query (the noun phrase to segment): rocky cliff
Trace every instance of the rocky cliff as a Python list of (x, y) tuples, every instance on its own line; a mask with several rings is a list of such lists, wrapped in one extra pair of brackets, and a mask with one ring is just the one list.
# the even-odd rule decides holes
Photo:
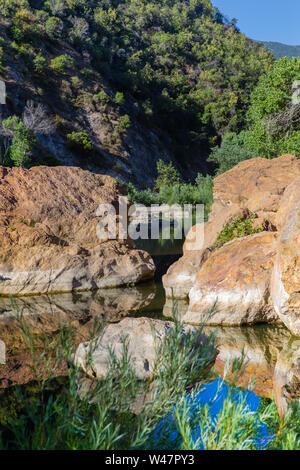
[[(258, 158), (242, 162), (232, 169), (214, 180), (214, 202), (209, 220), (204, 226), (204, 243), (195, 240), (196, 227), (192, 228), (185, 243), (183, 257), (169, 269), (163, 280), (168, 298), (174, 296), (180, 298), (189, 297), (189, 307), (183, 318), (187, 323), (199, 324), (204, 321), (208, 324), (236, 325), (283, 321), (293, 334), (300, 336), (299, 267), (299, 242), (300, 160), (290, 155), (285, 155), (273, 160), (269, 160)], [(218, 237), (221, 231), (234, 221), (238, 221), (237, 225), (250, 222), (253, 224), (252, 231), (243, 237), (233, 236), (220, 245)]]

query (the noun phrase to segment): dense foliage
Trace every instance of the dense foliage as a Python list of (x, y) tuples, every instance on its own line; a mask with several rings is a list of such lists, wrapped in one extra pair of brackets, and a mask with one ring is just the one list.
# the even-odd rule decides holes
[(269, 158), (276, 157), (285, 153), (289, 153), (300, 157), (300, 58), (282, 58), (274, 63), (272, 70), (267, 74), (262, 76), (257, 87), (253, 92), (251, 98), (251, 104), (248, 112), (247, 117), (251, 124), (249, 130), (245, 135), (245, 146), (260, 156)]
[(216, 166), (216, 174), (219, 175), (227, 171), (232, 168), (240, 162), (246, 160), (256, 157), (256, 154), (244, 147), (245, 132), (243, 131), (239, 134), (233, 133), (227, 133), (222, 140), (221, 145), (213, 148), (209, 157), (207, 161), (213, 162)]
[(240, 161), (251, 158), (257, 157), (274, 158), (287, 153), (300, 157), (300, 58), (290, 58), (285, 57), (276, 61), (269, 72), (261, 76), (258, 84), (251, 95), (250, 105), (246, 115), (248, 124), (239, 134), (233, 133), (226, 133), (222, 141), (221, 146), (213, 148), (208, 161), (214, 162), (217, 167), (217, 174), (222, 173), (235, 165)]
[(207, 215), (213, 202), (213, 180), (209, 175), (205, 176), (198, 174), (194, 184), (190, 183), (183, 183), (178, 172), (171, 162), (167, 164), (160, 160), (157, 165), (157, 171), (158, 175), (156, 180), (155, 189), (139, 190), (135, 188), (133, 184), (129, 183), (124, 185), (128, 196), (131, 201), (136, 204), (142, 204), (148, 206), (152, 204), (167, 204), (172, 205), (177, 204), (181, 205), (188, 204), (194, 205), (199, 204), (205, 205), (206, 216)]
[[(78, 83), (96, 72), (105, 78), (115, 92), (114, 102), (121, 106), (136, 102), (138, 107), (132, 107), (122, 117), (119, 127), (121, 131), (130, 127), (132, 116), (152, 128), (159, 128), (171, 137), (173, 155), (182, 163), (189, 158), (190, 152), (205, 153), (225, 132), (238, 131), (243, 127), (251, 93), (261, 74), (268, 71), (273, 61), (273, 56), (261, 45), (247, 38), (237, 30), (235, 22), (226, 20), (209, 0), (191, 0), (184, 2), (176, 0), (130, 0), (96, 1), (50, 0), (46, 1), (28, 0), (0, 0), (0, 8), (9, 32), (10, 44), (2, 41), (0, 52), (0, 65), (7, 55), (26, 60), (26, 73), (56, 79), (57, 83), (66, 73), (72, 76), (71, 86), (78, 88)], [(78, 57), (84, 57), (86, 65), (79, 71)], [(71, 100), (74, 105), (78, 102), (79, 98)], [(102, 91), (104, 98), (112, 99)], [(67, 76), (64, 81), (67, 88)]]

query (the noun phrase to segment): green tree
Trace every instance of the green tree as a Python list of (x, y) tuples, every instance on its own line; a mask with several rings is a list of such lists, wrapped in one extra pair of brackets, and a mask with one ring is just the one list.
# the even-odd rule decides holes
[(48, 36), (52, 39), (58, 39), (60, 38), (64, 28), (64, 24), (62, 20), (59, 18), (55, 17), (51, 17), (46, 21), (45, 28), (46, 32)]
[(244, 131), (239, 134), (233, 133), (229, 133), (225, 134), (220, 147), (214, 147), (207, 161), (213, 162), (217, 167), (216, 171), (216, 175), (219, 175), (227, 171), (232, 168), (240, 162), (246, 160), (257, 157), (255, 156), (257, 155), (244, 147), (245, 143), (245, 133)]
[(3, 121), (2, 125), (4, 130), (7, 136), (11, 137), (11, 146), (9, 150), (9, 154), (10, 158), (15, 165), (16, 166), (24, 167), (30, 163), (30, 155), (37, 140), (32, 129), (27, 128), (23, 122), (16, 116), (12, 116)]
[(296, 58), (290, 59), (285, 57), (275, 62), (274, 66), (268, 74), (262, 76), (257, 87), (253, 92), (251, 98), (251, 103), (247, 117), (251, 124), (249, 131), (245, 135), (245, 143), (248, 149), (254, 152), (259, 156), (270, 158), (276, 157), (285, 153), (290, 153), (300, 157), (300, 103), (295, 87), (300, 79), (300, 58)]
[(182, 181), (181, 180), (180, 176), (177, 170), (173, 165), (171, 161), (168, 165), (162, 160), (160, 159), (157, 163), (157, 168), (158, 176), (156, 180), (156, 183), (155, 188), (159, 190), (161, 188), (164, 186), (170, 187), (174, 185), (178, 184)]

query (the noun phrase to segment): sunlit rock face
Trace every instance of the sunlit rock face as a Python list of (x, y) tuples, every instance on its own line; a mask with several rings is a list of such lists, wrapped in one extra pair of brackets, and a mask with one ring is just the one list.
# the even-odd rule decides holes
[(293, 180), (300, 175), (300, 161), (295, 157), (288, 154), (272, 160), (257, 158), (241, 162), (230, 170), (215, 178), (213, 194), (214, 201), (208, 223), (203, 224), (204, 239), (195, 236), (197, 225), (191, 229), (184, 245), (184, 256), (176, 263), (170, 267), (163, 280), (167, 295), (171, 297), (171, 290), (174, 296), (180, 298), (187, 296), (194, 283), (201, 266), (214, 250), (214, 246), (218, 235), (225, 225), (238, 218), (244, 220), (252, 214), (256, 214), (257, 218), (254, 223), (254, 227), (260, 227), (268, 231), (277, 231), (276, 217), (284, 191)]
[[(299, 221), (300, 207), (300, 160), (290, 155), (285, 155), (273, 160), (257, 158), (240, 163), (214, 180), (214, 201), (208, 223), (203, 224), (204, 241), (195, 237), (199, 225), (192, 228), (185, 243), (183, 257), (169, 269), (163, 280), (167, 297), (189, 298), (189, 309), (182, 319), (188, 323), (199, 325), (205, 320), (208, 324), (237, 325), (279, 321), (284, 323), (294, 335), (300, 336), (300, 296), (299, 292), (300, 278), (300, 225)], [(233, 240), (220, 248), (216, 243), (218, 235), (224, 226), (235, 219), (244, 220), (254, 215), (253, 229), (260, 228), (261, 233)], [(206, 316), (215, 303), (213, 315)]]
[[(203, 224), (201, 228), (199, 225), (192, 227), (188, 234), (183, 247), (184, 256), (171, 266), (163, 278), (163, 282), (167, 298), (173, 297), (182, 299), (187, 298), (190, 290), (193, 286), (199, 270), (203, 264), (207, 260), (214, 249), (214, 245), (218, 234), (226, 224), (238, 217), (245, 219), (249, 214), (248, 209), (243, 209), (234, 203), (232, 206), (226, 208), (213, 220)], [(201, 233), (201, 229), (203, 232), (203, 236), (197, 236)]]
[(252, 213), (256, 213), (261, 223), (277, 231), (276, 216), (284, 191), (294, 179), (300, 175), (300, 161), (295, 156), (286, 155), (271, 160), (262, 158), (257, 158), (248, 160), (241, 162), (232, 169), (214, 179), (214, 204), (212, 208), (211, 219), (220, 214), (224, 207), (233, 204), (239, 204), (241, 207), (246, 208)]
[(73, 167), (38, 167), (28, 170), (20, 168), (0, 168), (0, 294), (23, 294), (53, 292), (66, 292), (93, 288), (116, 287), (135, 283), (153, 278), (155, 270), (154, 262), (146, 252), (136, 249), (130, 240), (110, 240), (108, 235), (99, 237), (98, 225), (101, 219), (97, 214), (98, 207), (102, 204), (110, 204), (118, 210), (118, 198), (125, 193), (116, 180), (108, 176), (99, 175)]
[(278, 248), (275, 260), (272, 281), (272, 300), (275, 309), (283, 323), (291, 330), (294, 335), (300, 336), (300, 250), (300, 178), (297, 178), (286, 190), (282, 199), (280, 208), (277, 215), (277, 222), (281, 229), (278, 244)]
[(291, 338), (289, 342), (284, 347), (280, 354), (276, 364), (274, 376), (274, 397), (280, 414), (283, 415), (287, 412), (289, 406), (293, 401), (298, 400), (300, 403), (300, 339), (295, 338)]
[(190, 299), (189, 308), (183, 319), (184, 322), (198, 325), (204, 322), (209, 325), (237, 325), (273, 322), (278, 319), (270, 302), (270, 281), (276, 244), (276, 234), (271, 232), (264, 232), (230, 242), (212, 254), (209, 259), (205, 262), (199, 272), (189, 295)]

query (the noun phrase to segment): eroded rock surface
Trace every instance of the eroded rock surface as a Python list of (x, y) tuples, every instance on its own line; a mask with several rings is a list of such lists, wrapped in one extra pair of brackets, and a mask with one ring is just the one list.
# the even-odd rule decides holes
[(109, 240), (105, 238), (99, 239), (97, 235), (97, 226), (100, 220), (96, 213), (100, 204), (111, 204), (118, 210), (118, 197), (123, 194), (122, 189), (114, 179), (108, 176), (98, 175), (73, 167), (38, 167), (27, 170), (19, 168), (0, 168), (0, 294), (19, 294), (70, 291), (94, 288), (114, 287), (130, 284), (134, 284), (147, 279), (153, 278), (155, 270), (154, 262), (147, 253), (136, 249), (130, 240)]
[[(202, 225), (204, 238), (194, 236), (200, 226), (193, 226), (184, 245), (184, 255), (178, 262), (171, 266), (163, 279), (167, 297), (190, 298), (190, 306), (183, 320), (189, 323), (196, 324), (206, 321), (213, 324), (234, 325), (281, 321), (296, 335), (300, 335), (300, 296), (299, 292), (300, 278), (300, 227), (299, 219), (300, 209), (300, 160), (290, 155), (286, 155), (270, 160), (258, 158), (242, 162), (214, 180), (214, 201), (209, 221)], [(217, 249), (216, 242), (218, 235), (226, 224), (237, 218), (244, 220), (255, 215), (253, 223), (253, 229), (261, 228), (262, 233), (234, 240)], [(216, 303), (215, 313), (211, 319), (207, 319), (207, 313), (212, 307)]]
[(239, 325), (277, 321), (278, 318), (269, 300), (270, 294), (270, 281), (276, 247), (276, 233), (264, 232), (232, 241), (213, 253), (207, 261), (202, 265), (195, 282), (189, 294), (190, 302), (188, 311), (183, 318), (184, 323), (199, 324), (203, 322), (207, 324)]
[(300, 336), (300, 238), (300, 178), (296, 178), (294, 182), (289, 186), (284, 194), (277, 216), (278, 223), (281, 229), (279, 238), (277, 254), (275, 261), (272, 282), (272, 298), (275, 310), (283, 322), (295, 335)]
[(256, 213), (260, 219), (274, 223), (275, 219), (283, 193), (290, 183), (298, 176), (300, 176), (300, 161), (296, 157), (289, 155), (284, 155), (280, 157), (270, 160), (262, 158), (257, 158), (248, 160), (241, 162), (232, 169), (214, 179), (214, 204), (212, 209), (211, 218), (214, 218), (223, 208), (233, 204), (237, 204), (244, 208), (248, 208), (252, 213)]

